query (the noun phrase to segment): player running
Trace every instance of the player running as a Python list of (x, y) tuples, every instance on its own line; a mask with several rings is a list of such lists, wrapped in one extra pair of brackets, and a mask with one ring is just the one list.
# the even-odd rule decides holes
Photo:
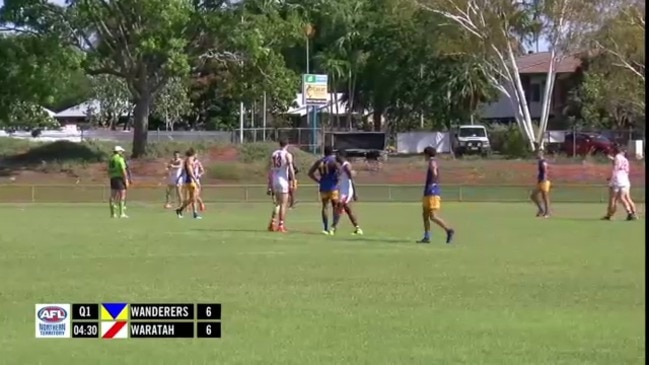
[(436, 159), (436, 148), (429, 146), (424, 149), (424, 155), (427, 161), (428, 165), (422, 203), (423, 209), (422, 214), (424, 229), (424, 237), (417, 243), (430, 243), (430, 221), (434, 222), (446, 232), (446, 244), (452, 243), (455, 231), (446, 224), (437, 214), (441, 207), (441, 200), (440, 196), (441, 192), (439, 182), (439, 176), (438, 165)]
[[(341, 166), (340, 183), (340, 201), (338, 207), (339, 215), (343, 215), (343, 213), (347, 213), (352, 224), (355, 228), (353, 235), (362, 235), (363, 231), (358, 224), (358, 221), (351, 207), (352, 201), (357, 201), (357, 192), (353, 177), (354, 177), (355, 173), (350, 163), (346, 158), (346, 152), (343, 150), (337, 152), (337, 163)], [(333, 226), (332, 227), (335, 231), (337, 227)]]
[(108, 170), (110, 181), (111, 194), (109, 200), (110, 213), (112, 218), (117, 218), (119, 213), (119, 218), (128, 218), (125, 213), (125, 204), (126, 192), (129, 182), (129, 175), (123, 153), (126, 151), (120, 146), (114, 147), (113, 154), (108, 163)]
[(185, 153), (186, 157), (183, 163), (183, 173), (182, 178), (184, 194), (185, 194), (183, 203), (175, 212), (178, 218), (183, 218), (183, 212), (187, 207), (191, 206), (194, 219), (201, 219), (197, 211), (197, 201), (198, 181), (195, 172), (195, 164), (196, 154), (195, 149), (191, 148)]
[(183, 161), (179, 151), (174, 151), (172, 159), (169, 162), (166, 167), (167, 175), (166, 179), (167, 187), (166, 186), (165, 208), (169, 210), (172, 206), (171, 197), (174, 192), (178, 207), (182, 204), (182, 183), (181, 179), (183, 168)]
[(619, 146), (615, 146), (615, 156), (609, 156), (613, 163), (613, 167), (609, 181), (609, 199), (607, 213), (603, 219), (610, 221), (616, 212), (618, 203), (621, 203), (627, 212), (627, 216), (626, 220), (637, 220), (636, 207), (630, 195), (630, 187), (631, 187), (629, 175), (630, 167), (629, 161), (625, 156), (625, 150)]
[(285, 223), (286, 213), (288, 206), (288, 197), (290, 190), (290, 181), (295, 182), (292, 155), (287, 151), (288, 143), (284, 140), (279, 140), (279, 149), (275, 151), (271, 154), (269, 162), (268, 185), (267, 193), (272, 196), (274, 205), (268, 229), (270, 231), (286, 232)]
[[(323, 229), (322, 233), (328, 235), (334, 235), (336, 227), (340, 218), (338, 206), (339, 200), (339, 189), (338, 185), (339, 181), (340, 168), (336, 160), (332, 146), (325, 146), (324, 151), (324, 157), (315, 162), (308, 172), (308, 176), (319, 185), (319, 189), (322, 205), (321, 213), (322, 217)], [(329, 219), (327, 209), (330, 204), (332, 208), (333, 222), (330, 230), (329, 223)], [(316, 171), (318, 175), (316, 178)]]
[(530, 199), (533, 201), (538, 209), (537, 212), (536, 217), (541, 217), (548, 218), (550, 215), (550, 195), (551, 183), (548, 177), (548, 173), (549, 173), (547, 161), (545, 160), (543, 151), (539, 150), (537, 156), (537, 185), (530, 195)]

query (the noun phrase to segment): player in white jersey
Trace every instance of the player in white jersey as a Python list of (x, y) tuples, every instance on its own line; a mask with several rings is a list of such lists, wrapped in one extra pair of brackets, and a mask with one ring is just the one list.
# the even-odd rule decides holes
[(203, 176), (205, 172), (204, 168), (202, 164), (198, 159), (197, 154), (194, 163), (194, 174), (196, 178), (197, 189), (196, 192), (196, 199), (199, 206), (200, 211), (205, 211), (205, 205), (202, 199), (202, 186), (200, 180), (202, 176)]
[(182, 159), (179, 151), (174, 151), (173, 157), (169, 162), (166, 167), (167, 174), (165, 178), (166, 180), (166, 192), (165, 205), (164, 207), (168, 209), (172, 207), (172, 202), (171, 197), (174, 192), (175, 196), (178, 206), (182, 203), (182, 194), (181, 190), (182, 186), (182, 182), (181, 178), (182, 172)]
[(268, 231), (273, 231), (286, 232), (284, 223), (288, 206), (288, 198), (291, 185), (295, 180), (295, 175), (293, 165), (293, 157), (287, 150), (288, 144), (285, 140), (280, 140), (279, 145), (279, 149), (273, 152), (270, 158), (269, 163), (268, 186), (267, 193), (273, 197), (274, 208), (271, 216), (271, 220), (268, 227)]
[(618, 202), (622, 204), (627, 213), (627, 220), (633, 220), (637, 219), (636, 208), (630, 194), (630, 187), (631, 187), (629, 174), (630, 170), (629, 162), (625, 155), (625, 150), (619, 146), (615, 146), (615, 156), (608, 156), (612, 161), (613, 166), (609, 180), (609, 197), (607, 213), (603, 219), (607, 220), (611, 220), (616, 211)]
[[(339, 209), (339, 214), (347, 213), (348, 216), (352, 224), (355, 228), (353, 234), (358, 235), (362, 235), (363, 233), (358, 223), (356, 216), (353, 211), (351, 205), (353, 201), (357, 201), (357, 193), (354, 181), (355, 172), (346, 157), (346, 152), (340, 149), (337, 153), (336, 159), (341, 168), (341, 172), (339, 180), (339, 184), (340, 200), (337, 209)], [(336, 230), (336, 226), (332, 226), (332, 230)]]

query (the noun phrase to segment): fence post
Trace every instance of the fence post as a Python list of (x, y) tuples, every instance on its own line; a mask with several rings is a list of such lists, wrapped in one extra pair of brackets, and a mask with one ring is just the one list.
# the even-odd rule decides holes
[(463, 198), (463, 196), (462, 192), (463, 192), (462, 186), (459, 186), (458, 192), (458, 196), (459, 202), (462, 202)]
[(388, 185), (388, 201), (392, 202), (391, 201), (393, 200), (392, 195), (392, 185)]
[(249, 201), (249, 188), (248, 186), (244, 186), (244, 201), (247, 202)]
[(36, 187), (35, 185), (31, 185), (31, 202), (34, 203), (35, 203), (35, 199)]

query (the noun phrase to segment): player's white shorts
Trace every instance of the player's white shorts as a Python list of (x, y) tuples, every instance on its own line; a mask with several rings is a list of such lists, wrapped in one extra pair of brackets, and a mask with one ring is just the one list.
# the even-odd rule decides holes
[(628, 194), (630, 191), (630, 184), (614, 184), (610, 186), (613, 189), (614, 193), (621, 193)]
[(628, 193), (630, 190), (631, 185), (629, 179), (627, 178), (623, 178), (619, 179), (614, 179), (610, 181), (609, 187), (613, 189), (613, 192), (618, 193)]
[(289, 183), (287, 179), (279, 178), (274, 178), (272, 184), (272, 188), (274, 193), (277, 194), (288, 194), (289, 192)]
[(182, 184), (182, 180), (180, 176), (179, 177), (173, 176), (169, 176), (167, 179), (167, 184), (170, 185), (175, 186), (180, 185)]
[(353, 200), (354, 192), (353, 188), (351, 186), (349, 187), (341, 187), (340, 192), (340, 198), (339, 202), (346, 204), (350, 203)]

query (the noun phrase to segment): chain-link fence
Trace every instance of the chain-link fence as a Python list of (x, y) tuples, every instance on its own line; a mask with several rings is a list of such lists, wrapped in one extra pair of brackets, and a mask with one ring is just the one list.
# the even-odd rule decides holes
[[(108, 186), (94, 185), (24, 185), (10, 184), (0, 186), (0, 202), (9, 203), (92, 203), (107, 201), (110, 191)], [(525, 202), (529, 200), (530, 186), (468, 186), (452, 185), (442, 187), (442, 197), (445, 201), (468, 202)], [(267, 202), (266, 185), (205, 185), (201, 193), (205, 202)], [(418, 185), (358, 185), (359, 202), (417, 202), (421, 199), (422, 187)], [(606, 201), (608, 192), (606, 186), (584, 185), (557, 185), (552, 192), (552, 201), (564, 203), (600, 203)], [(128, 200), (133, 202), (154, 203), (163, 201), (165, 186), (135, 186), (128, 191)], [(315, 185), (300, 186), (297, 195), (301, 202), (318, 201), (318, 191)], [(633, 198), (638, 202), (645, 202), (645, 186), (632, 189)]]

